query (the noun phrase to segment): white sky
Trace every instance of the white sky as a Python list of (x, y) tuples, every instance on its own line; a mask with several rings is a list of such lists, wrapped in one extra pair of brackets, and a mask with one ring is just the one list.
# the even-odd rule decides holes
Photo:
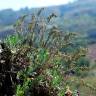
[(15, 10), (17, 10), (24, 7), (30, 7), (28, 8), (35, 7), (42, 7), (54, 5), (66, 4), (75, 0), (0, 0), (0, 10), (4, 9), (11, 8)]

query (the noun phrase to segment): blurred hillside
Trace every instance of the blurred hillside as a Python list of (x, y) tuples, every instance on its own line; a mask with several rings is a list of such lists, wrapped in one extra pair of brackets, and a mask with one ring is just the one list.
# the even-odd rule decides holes
[[(81, 32), (86, 35), (87, 32), (89, 34), (87, 34), (91, 39), (91, 41), (92, 39), (94, 43), (94, 37), (96, 37), (96, 26), (95, 28), (96, 22), (95, 23), (96, 19), (96, 0), (79, 0), (72, 3), (66, 5), (56, 6), (53, 7), (53, 6), (45, 8), (46, 14), (43, 14), (47, 16), (51, 12), (56, 12), (59, 17), (57, 18), (57, 22), (60, 27), (65, 31), (76, 32)], [(37, 10), (39, 9), (30, 9), (26, 7), (27, 8), (23, 8), (17, 11), (11, 10), (13, 9), (8, 9), (0, 11), (0, 29), (2, 29), (2, 26), (4, 30), (5, 26), (9, 26), (15, 23), (17, 19), (21, 16), (25, 15), (26, 14), (31, 14)], [(1, 32), (3, 31), (1, 30), (0, 30)], [(62, 21), (64, 22), (61, 22)], [(9, 28), (10, 30), (10, 27)]]

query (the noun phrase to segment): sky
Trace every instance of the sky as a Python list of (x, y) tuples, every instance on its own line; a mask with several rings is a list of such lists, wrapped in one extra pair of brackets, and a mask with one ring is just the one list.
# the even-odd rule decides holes
[(44, 7), (48, 6), (57, 5), (66, 4), (70, 2), (73, 2), (75, 0), (0, 0), (0, 10), (5, 9), (7, 9), (11, 8), (15, 10), (19, 10), (21, 8), (27, 7), (31, 8), (38, 7)]

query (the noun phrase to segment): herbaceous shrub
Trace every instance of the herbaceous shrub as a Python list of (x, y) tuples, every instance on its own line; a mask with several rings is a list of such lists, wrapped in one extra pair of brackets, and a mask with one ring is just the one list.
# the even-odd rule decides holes
[[(43, 14), (44, 9), (43, 8), (37, 12), (33, 14), (25, 15), (18, 20), (14, 26), (15, 30), (17, 31), (16, 35), (8, 37), (5, 41), (10, 49), (12, 54), (11, 63), (12, 64), (13, 64), (11, 71), (15, 71), (17, 76), (15, 77), (16, 81), (17, 81), (15, 85), (13, 84), (16, 89), (14, 94), (17, 96), (64, 96), (66, 87), (68, 85), (73, 86), (72, 89), (75, 89), (80, 86), (80, 80), (77, 78), (72, 78), (72, 80), (68, 79), (72, 76), (74, 76), (78, 73), (76, 72), (81, 73), (82, 70), (80, 68), (81, 66), (80, 59), (85, 57), (86, 52), (86, 48), (80, 47), (80, 44), (77, 45), (77, 44), (73, 42), (77, 40), (76, 33), (66, 33), (59, 29), (57, 25), (55, 23), (55, 18), (58, 16), (54, 13), (50, 14), (48, 17), (44, 16), (44, 12)], [(71, 84), (75, 84), (74, 86)], [(87, 65), (83, 66), (86, 67), (86, 66)], [(77, 65), (79, 64), (80, 66)]]

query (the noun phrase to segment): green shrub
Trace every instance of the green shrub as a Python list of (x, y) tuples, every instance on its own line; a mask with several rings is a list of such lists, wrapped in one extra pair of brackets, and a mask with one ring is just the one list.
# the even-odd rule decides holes
[[(54, 16), (56, 19), (57, 15), (53, 13), (46, 18), (43, 16), (42, 15), (42, 11), (45, 9), (41, 9), (40, 11), (30, 16), (26, 15), (21, 18), (18, 21), (15, 26), (17, 33), (16, 35), (8, 37), (5, 41), (10, 47), (11, 48), (16, 48), (16, 52), (13, 55), (12, 60), (12, 64), (16, 66), (14, 68), (17, 72), (17, 81), (20, 83), (17, 83), (15, 96), (64, 96), (66, 87), (68, 85), (72, 86), (73, 92), (76, 88), (77, 90), (77, 84), (79, 87), (80, 82), (77, 82), (76, 81), (76, 85), (72, 85), (75, 79), (72, 81), (73, 80), (69, 80), (78, 73), (79, 75), (77, 76), (81, 75), (81, 71), (83, 72), (78, 66), (83, 66), (83, 65), (88, 67), (89, 66), (88, 62), (84, 58), (86, 54), (86, 48), (80, 47), (80, 44), (75, 48), (76, 47), (72, 48), (73, 44), (74, 46), (74, 41), (78, 39), (75, 38), (76, 34), (74, 33), (69, 33), (61, 32), (61, 30), (52, 23), (51, 20), (54, 20)], [(26, 20), (26, 18), (30, 18), (31, 20), (27, 22), (25, 22)], [(27, 33), (24, 33), (25, 28)], [(23, 39), (22, 35), (23, 33), (24, 34), (23, 36), (25, 36)], [(22, 26), (25, 25), (26, 23), (26, 26)], [(80, 79), (76, 80), (78, 81)]]

